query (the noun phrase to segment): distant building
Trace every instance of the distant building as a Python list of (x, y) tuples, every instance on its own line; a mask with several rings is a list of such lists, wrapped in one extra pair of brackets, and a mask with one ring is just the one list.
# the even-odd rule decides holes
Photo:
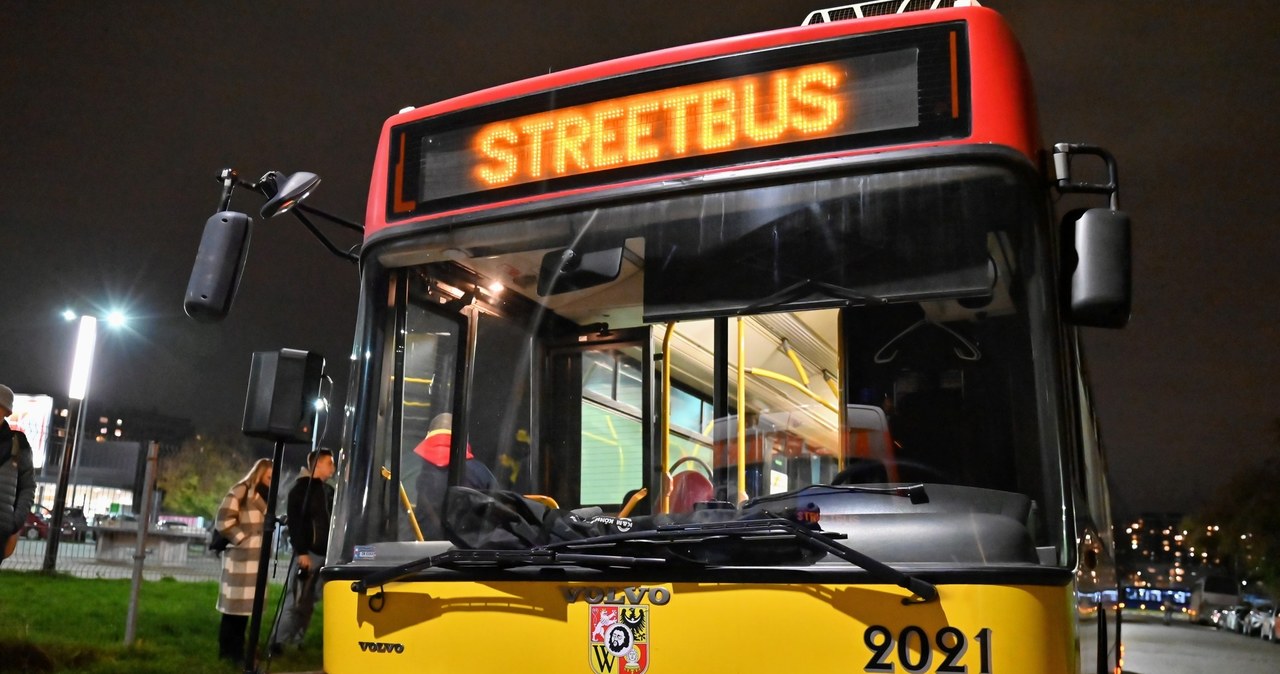
[[(1180, 513), (1145, 513), (1140, 516), (1125, 522), (1116, 533), (1117, 554), (1124, 562), (1124, 584), (1135, 587), (1180, 588), (1191, 587), (1201, 578), (1217, 574), (1236, 575), (1227, 569), (1215, 543), (1218, 530), (1217, 525), (1205, 525), (1205, 532), (1192, 532), (1183, 528), (1184, 515)], [(1192, 545), (1193, 533), (1200, 533), (1200, 548)]]
[[(153, 441), (159, 443), (161, 456), (175, 453), (184, 441), (195, 435), (192, 420), (162, 414), (155, 410), (100, 407), (90, 402), (81, 432), (82, 442), (72, 469), (67, 495), (67, 506), (82, 507), (88, 517), (124, 512), (132, 513), (140, 496), (145, 468), (146, 447)], [(46, 507), (52, 507), (69, 425), (69, 408), (66, 397), (55, 400), (50, 434), (49, 455), (37, 479), (37, 502)]]
[[(161, 455), (175, 452), (185, 440), (195, 435), (194, 423), (189, 419), (161, 414), (155, 410), (142, 410), (134, 408), (119, 408), (99, 407), (90, 402), (82, 431), (85, 442), (104, 442), (127, 441), (146, 443), (153, 441), (160, 443)], [(56, 466), (60, 460), (61, 447), (65, 441), (68, 425), (69, 408), (66, 398), (55, 399), (56, 403), (53, 416), (52, 442), (51, 463)]]
[(1181, 587), (1191, 582), (1193, 562), (1187, 543), (1187, 533), (1180, 528), (1184, 515), (1180, 513), (1146, 513), (1125, 523), (1121, 531), (1116, 532), (1117, 554), (1126, 560), (1127, 574), (1124, 584), (1137, 587)]

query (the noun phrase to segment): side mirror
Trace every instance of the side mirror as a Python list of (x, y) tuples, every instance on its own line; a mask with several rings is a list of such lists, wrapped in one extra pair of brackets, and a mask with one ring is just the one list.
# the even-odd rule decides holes
[(216, 322), (226, 317), (236, 294), (246, 259), (251, 231), (252, 221), (246, 214), (224, 210), (211, 216), (206, 223), (188, 284), (184, 301), (184, 309), (188, 316), (200, 322)]
[(320, 182), (320, 178), (315, 174), (307, 172), (299, 172), (283, 178), (276, 177), (272, 182), (276, 191), (260, 209), (260, 215), (264, 218), (270, 218), (288, 211), (308, 196)]
[(1064, 254), (1068, 259), (1064, 261), (1063, 272), (1070, 275), (1068, 294), (1070, 320), (1078, 326), (1120, 328), (1126, 325), (1130, 316), (1132, 295), (1131, 280), (1131, 231), (1129, 217), (1122, 211), (1103, 208), (1095, 208), (1068, 214), (1063, 224)]
[(543, 256), (540, 267), (537, 292), (539, 296), (553, 295), (592, 287), (612, 281), (620, 275), (623, 250), (620, 246), (600, 251), (580, 252), (568, 248), (550, 252)]
[(292, 349), (282, 349), (277, 352), (253, 352), (242, 430), (246, 436), (272, 440), (278, 442), (310, 442), (314, 430), (313, 423), (316, 413), (315, 402), (319, 396), (324, 367), (324, 358), (318, 354)]

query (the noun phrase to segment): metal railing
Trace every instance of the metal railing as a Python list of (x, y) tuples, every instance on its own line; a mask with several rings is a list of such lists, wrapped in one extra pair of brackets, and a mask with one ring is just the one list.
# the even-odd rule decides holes
[[(56, 572), (83, 578), (128, 579), (132, 576), (136, 536), (136, 529), (121, 527), (119, 537), (103, 532), (105, 528), (95, 527), (84, 541), (61, 539), (57, 553)], [(146, 580), (172, 579), (193, 582), (219, 580), (222, 559), (207, 548), (207, 535), (187, 536), (180, 544), (174, 536), (163, 546), (157, 536), (148, 537), (142, 577)], [(39, 538), (21, 538), (18, 543), (14, 554), (0, 565), (0, 571), (41, 571), (47, 542)], [(291, 555), (286, 538), (277, 533), (278, 539), (284, 539), (284, 546), (276, 544), (274, 559), (270, 569), (270, 581), (283, 583)]]

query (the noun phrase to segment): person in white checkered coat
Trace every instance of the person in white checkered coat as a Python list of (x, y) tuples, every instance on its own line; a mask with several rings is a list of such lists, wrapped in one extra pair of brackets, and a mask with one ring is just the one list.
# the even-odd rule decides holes
[(271, 460), (259, 459), (243, 479), (233, 485), (224, 498), (217, 513), (215, 526), (231, 543), (222, 556), (222, 567), (216, 608), (222, 615), (219, 636), (219, 656), (236, 662), (243, 660), (247, 624), (252, 610), (267, 508), (267, 496), (273, 473)]

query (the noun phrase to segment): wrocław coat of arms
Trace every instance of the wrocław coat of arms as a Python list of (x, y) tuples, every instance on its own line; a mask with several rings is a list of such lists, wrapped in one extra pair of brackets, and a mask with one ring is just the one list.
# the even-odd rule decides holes
[(643, 674), (647, 669), (649, 662), (649, 605), (594, 605), (589, 607), (589, 663), (594, 674)]

